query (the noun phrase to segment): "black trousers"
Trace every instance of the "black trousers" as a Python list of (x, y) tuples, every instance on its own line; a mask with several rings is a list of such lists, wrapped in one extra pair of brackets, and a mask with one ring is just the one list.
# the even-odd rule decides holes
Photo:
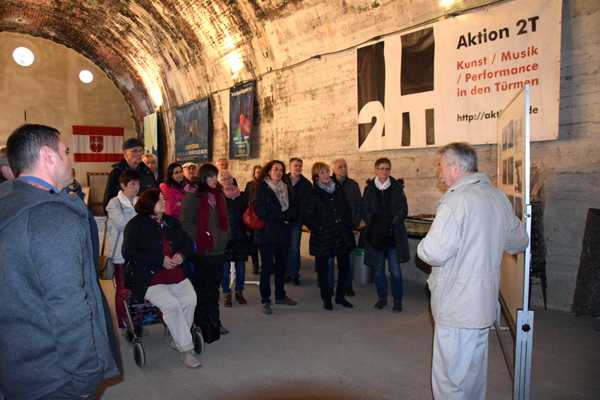
[(188, 276), (196, 292), (197, 298), (197, 303), (195, 311), (194, 319), (195, 325), (200, 325), (200, 322), (205, 321), (209, 318), (220, 323), (219, 298), (220, 294), (219, 289), (223, 279), (223, 267), (225, 260), (225, 255), (213, 255), (209, 256), (195, 256), (192, 261), (193, 264), (188, 272)]
[(260, 287), (261, 301), (263, 304), (270, 303), (271, 291), (270, 278), (271, 274), (275, 274), (275, 300), (283, 300), (286, 296), (284, 285), (288, 247), (288, 244), (268, 244), (259, 246), (260, 255), (262, 263), (260, 273)]
[[(333, 287), (331, 285), (333, 281), (332, 276), (334, 272), (333, 269), (333, 263), (328, 262), (331, 257), (327, 256), (316, 256), (315, 260), (321, 297), (324, 300), (331, 299), (333, 292)], [(336, 256), (337, 260), (338, 270), (336, 290), (336, 300), (344, 299), (345, 289), (345, 280), (350, 268), (349, 261), (350, 257), (346, 254)]]

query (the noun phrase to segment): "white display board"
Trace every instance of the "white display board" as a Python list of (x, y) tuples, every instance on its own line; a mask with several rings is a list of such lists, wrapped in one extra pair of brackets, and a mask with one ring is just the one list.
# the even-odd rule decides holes
[(455, 141), (464, 141), (474, 144), (491, 144), (496, 142), (496, 128), (499, 116), (507, 103), (528, 83), (532, 88), (531, 109), (532, 141), (549, 140), (558, 138), (561, 25), (562, 0), (515, 0), (481, 8), (413, 30), (387, 36), (381, 40), (357, 49), (358, 129), (358, 148), (362, 151), (440, 146)]
[[(504, 110), (498, 120), (498, 187), (505, 192), (517, 216), (521, 221), (526, 222), (526, 205), (530, 203), (529, 198), (529, 164), (527, 146), (529, 142), (529, 134), (525, 125), (527, 112), (525, 104), (525, 90), (522, 90), (509, 104)], [(517, 310), (524, 306), (524, 284), (529, 271), (525, 269), (525, 257), (522, 252), (516, 256), (505, 253), (503, 256), (501, 272), (500, 293), (503, 304), (512, 317), (511, 326), (513, 330), (517, 319)]]
[[(526, 227), (527, 235), (531, 237), (530, 171), (531, 106), (530, 101), (530, 86), (526, 85), (524, 89), (507, 105), (498, 118), (497, 133), (498, 163), (498, 187), (505, 192), (516, 214)], [(514, 340), (514, 350), (513, 399), (525, 400), (529, 399), (533, 340), (533, 312), (529, 310), (529, 268), (531, 256), (530, 245), (528, 245), (524, 253), (514, 256), (504, 253), (501, 267), (500, 300), (511, 328)], [(508, 359), (505, 349), (501, 343), (502, 349)], [(499, 329), (499, 320), (495, 326)], [(513, 366), (508, 362), (509, 370)]]

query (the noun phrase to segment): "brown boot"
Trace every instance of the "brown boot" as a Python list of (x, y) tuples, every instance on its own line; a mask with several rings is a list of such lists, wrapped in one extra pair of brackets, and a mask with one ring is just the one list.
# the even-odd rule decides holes
[(229, 293), (224, 295), (224, 306), (227, 307), (232, 307), (232, 295)]
[(245, 298), (243, 296), (243, 292), (241, 291), (237, 292), (236, 291), (235, 298), (236, 302), (239, 304), (243, 305), (247, 304), (247, 302)]

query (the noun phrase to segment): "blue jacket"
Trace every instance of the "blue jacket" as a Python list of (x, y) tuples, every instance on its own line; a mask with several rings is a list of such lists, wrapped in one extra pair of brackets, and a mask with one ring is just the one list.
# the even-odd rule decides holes
[(98, 284), (87, 209), (78, 197), (65, 194), (54, 194), (37, 188), (17, 179), (0, 185), (0, 331), (0, 391), (9, 399), (40, 399), (68, 383), (76, 390), (91, 387), (104, 379), (118, 375), (118, 370), (109, 345), (110, 341), (102, 295)]

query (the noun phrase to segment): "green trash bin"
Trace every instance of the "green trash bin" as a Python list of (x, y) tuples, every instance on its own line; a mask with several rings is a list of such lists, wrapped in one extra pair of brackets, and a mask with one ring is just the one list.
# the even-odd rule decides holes
[(354, 275), (354, 282), (361, 286), (365, 286), (371, 284), (373, 281), (373, 275), (372, 268), (364, 264), (364, 249), (360, 248), (356, 248), (352, 254), (352, 263)]

